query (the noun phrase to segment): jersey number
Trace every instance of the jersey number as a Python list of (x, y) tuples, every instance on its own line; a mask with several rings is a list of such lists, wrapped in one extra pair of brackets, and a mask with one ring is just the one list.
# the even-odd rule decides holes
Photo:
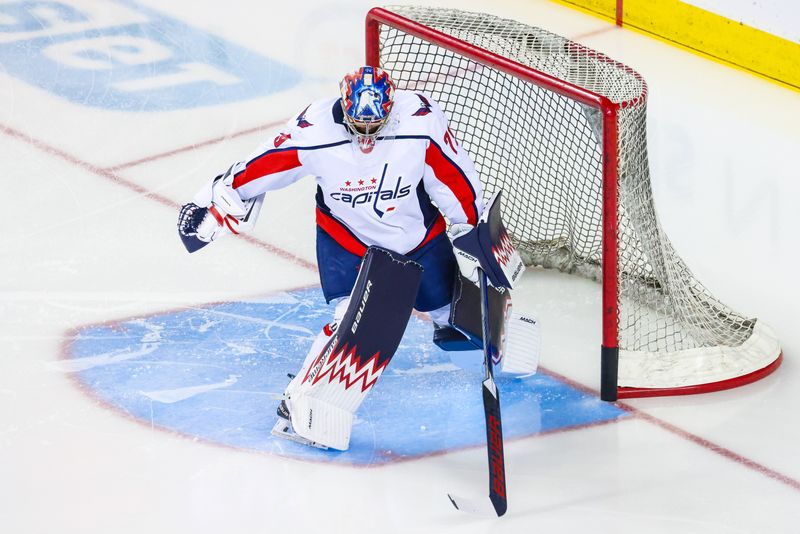
[(456, 147), (458, 143), (457, 142), (454, 135), (449, 127), (448, 128), (444, 135), (444, 142), (449, 145), (453, 152), (457, 155), (457, 151)]

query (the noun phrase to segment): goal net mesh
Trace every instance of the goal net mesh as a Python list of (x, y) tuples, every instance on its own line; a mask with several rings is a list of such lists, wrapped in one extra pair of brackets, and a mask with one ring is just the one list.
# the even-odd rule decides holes
[[(414, 7), (391, 7), (386, 9), (460, 40), (605, 97), (619, 105), (618, 114), (618, 322), (620, 357), (620, 386), (671, 387), (720, 380), (751, 372), (764, 355), (720, 353), (719, 348), (751, 344), (757, 321), (741, 315), (720, 302), (693, 275), (675, 251), (658, 222), (653, 204), (646, 145), (646, 84), (635, 71), (599, 53), (541, 29), (492, 16), (455, 10)], [(603, 236), (603, 170), (602, 119), (600, 111), (485, 64), (391, 26), (380, 25), (380, 62), (400, 88), (428, 93), (443, 107), (459, 140), (473, 158), (483, 181), (486, 197), (501, 188), (504, 195), (504, 221), (527, 263), (600, 279)]]

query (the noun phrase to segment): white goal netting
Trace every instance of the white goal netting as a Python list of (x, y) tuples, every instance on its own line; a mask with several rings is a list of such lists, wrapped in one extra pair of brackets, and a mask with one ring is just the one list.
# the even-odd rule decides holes
[[(649, 176), (646, 141), (646, 84), (635, 71), (598, 53), (545, 30), (488, 15), (455, 10), (415, 7), (392, 7), (386, 9), (459, 41), (415, 37), (412, 29), (382, 24), (379, 31), (379, 64), (389, 71), (399, 88), (426, 92), (442, 105), (462, 145), (470, 152), (482, 177), (487, 196), (501, 188), (504, 192), (504, 219), (527, 263), (601, 279), (603, 260), (603, 126), (601, 109), (564, 95), (575, 89), (606, 97), (617, 107), (616, 212), (604, 215), (616, 218), (618, 309), (616, 320), (620, 353), (619, 386), (643, 388), (672, 388), (725, 381), (752, 373), (773, 363), (780, 355), (779, 343), (770, 328), (725, 306), (696, 279), (672, 247), (656, 218)], [(506, 64), (472, 60), (459, 50), (459, 42), (486, 50), (500, 57), (567, 83), (556, 93), (508, 72)]]

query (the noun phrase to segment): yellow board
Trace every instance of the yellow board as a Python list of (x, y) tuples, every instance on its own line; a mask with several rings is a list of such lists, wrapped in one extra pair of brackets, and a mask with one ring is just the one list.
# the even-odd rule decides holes
[[(785, 84), (795, 89), (800, 89), (800, 44), (790, 41), (677, 0), (622, 0), (622, 25), (646, 32), (728, 63), (744, 68), (769, 79)], [(616, 21), (617, 0), (555, 0)]]

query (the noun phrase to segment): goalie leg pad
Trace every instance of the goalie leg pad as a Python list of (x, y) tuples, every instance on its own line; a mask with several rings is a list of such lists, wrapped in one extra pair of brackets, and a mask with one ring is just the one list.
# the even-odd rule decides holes
[(540, 352), (541, 338), (539, 324), (537, 320), (531, 317), (516, 313), (512, 311), (506, 322), (505, 334), (501, 351), (501, 363), (499, 367), (500, 372), (517, 376), (526, 376), (536, 373), (538, 366)]
[[(455, 281), (453, 292), (453, 300), (451, 306), (450, 324), (469, 337), (473, 344), (478, 348), (483, 347), (482, 334), (481, 300), (480, 289), (464, 276), (460, 274)], [(490, 329), (492, 333), (492, 343), (496, 348), (500, 348), (506, 320), (510, 312), (511, 304), (510, 292), (504, 288), (498, 288), (493, 286), (488, 288)]]
[(404, 256), (385, 249), (370, 247), (365, 255), (343, 319), (318, 356), (306, 366), (286, 390), (285, 398), (294, 432), (315, 444), (343, 450), (348, 448), (354, 414), (395, 353), (409, 321), (422, 276), (422, 266)]
[[(518, 376), (534, 374), (537, 370), (541, 347), (541, 335), (538, 321), (530, 316), (514, 312), (509, 291), (499, 288), (489, 287), (489, 309), (492, 338), (491, 343), (497, 348), (495, 364), (500, 372)], [(480, 290), (465, 277), (459, 276), (455, 283), (451, 308), (450, 323), (467, 336), (475, 347), (482, 347)]]
[(428, 313), (433, 322), (434, 329), (433, 336), (433, 343), (441, 349), (445, 351), (469, 351), (480, 349), (481, 347), (474, 345), (470, 339), (454, 327), (450, 325), (450, 316), (451, 306), (449, 304)]

